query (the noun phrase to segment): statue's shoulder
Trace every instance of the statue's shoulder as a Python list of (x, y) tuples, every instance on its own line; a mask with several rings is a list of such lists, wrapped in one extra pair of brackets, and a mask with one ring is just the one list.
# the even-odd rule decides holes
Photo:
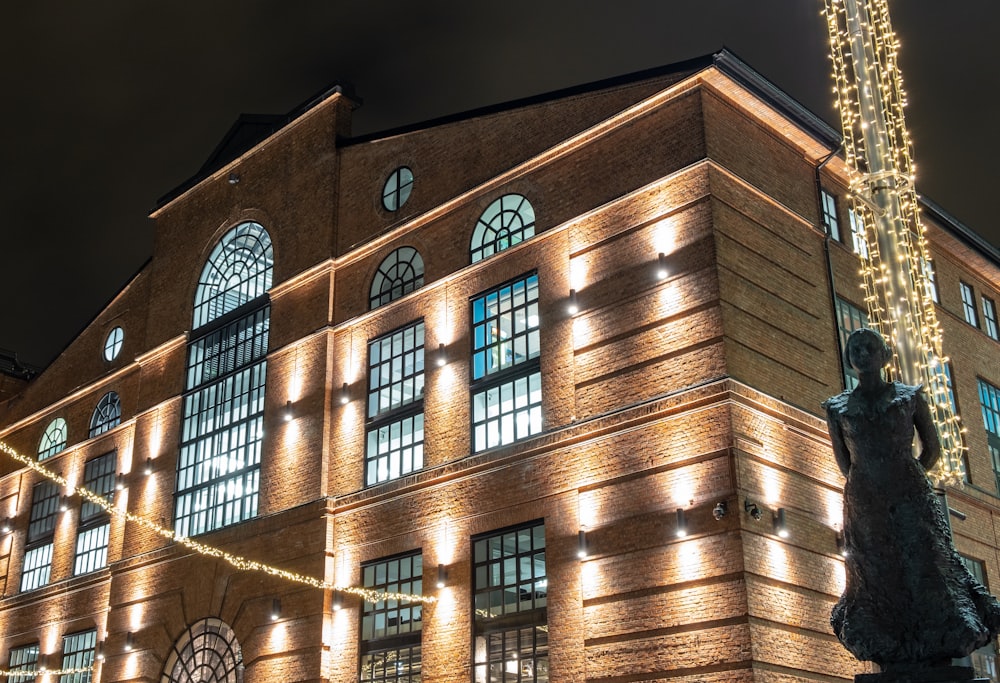
[(831, 397), (826, 400), (821, 404), (828, 414), (834, 415), (838, 414), (842, 414), (846, 412), (851, 394), (851, 392), (846, 390), (838, 394)]
[(922, 397), (923, 385), (909, 385), (899, 382), (893, 382), (894, 392), (894, 397), (891, 402), (893, 404), (902, 405), (909, 404)]

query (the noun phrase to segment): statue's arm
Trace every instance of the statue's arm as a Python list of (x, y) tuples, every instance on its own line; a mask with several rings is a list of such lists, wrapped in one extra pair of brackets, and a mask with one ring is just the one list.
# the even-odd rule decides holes
[(919, 461), (925, 470), (930, 470), (937, 462), (941, 453), (941, 448), (936, 428), (928, 406), (921, 391), (916, 396), (916, 404), (914, 416), (914, 423), (922, 445)]
[(827, 421), (835, 459), (838, 466), (845, 478), (850, 470), (851, 462), (850, 453), (844, 441), (839, 422), (833, 408), (827, 407)]

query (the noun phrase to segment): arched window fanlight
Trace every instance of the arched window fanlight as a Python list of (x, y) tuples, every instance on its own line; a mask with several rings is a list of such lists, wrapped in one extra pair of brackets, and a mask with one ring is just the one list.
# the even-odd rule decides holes
[(266, 293), (272, 285), (273, 254), (271, 240), (266, 230), (259, 223), (247, 222), (235, 227), (224, 236), (212, 251), (201, 274), (195, 298), (193, 330), (232, 311)]
[(241, 648), (233, 630), (224, 622), (215, 618), (207, 618), (199, 621), (188, 628), (176, 641), (166, 659), (160, 683), (242, 683), (244, 669)]
[(110, 430), (120, 424), (121, 413), (120, 400), (117, 392), (111, 391), (104, 395), (99, 402), (91, 418), (89, 436), (94, 437)]
[(517, 244), (535, 235), (535, 216), (533, 208), (527, 198), (518, 194), (507, 194), (492, 202), (479, 218), (473, 233), (470, 250), (471, 262), (474, 263)]
[(393, 301), (423, 286), (424, 282), (424, 266), (421, 256), (414, 248), (406, 246), (398, 248), (387, 256), (380, 265), (373, 279), (370, 292), (370, 308), (374, 309)]
[(67, 442), (67, 425), (66, 420), (60, 417), (54, 419), (49, 423), (44, 432), (38, 447), (38, 460), (42, 460), (53, 456), (65, 449)]

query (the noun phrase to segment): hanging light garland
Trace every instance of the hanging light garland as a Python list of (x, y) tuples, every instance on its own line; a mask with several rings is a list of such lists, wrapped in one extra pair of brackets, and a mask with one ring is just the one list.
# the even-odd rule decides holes
[[(382, 591), (362, 587), (337, 585), (308, 576), (285, 570), (260, 562), (248, 559), (176, 534), (172, 531), (146, 518), (119, 508), (106, 498), (82, 486), (73, 489), (80, 497), (102, 508), (110, 514), (141, 526), (167, 539), (180, 544), (200, 555), (221, 560), (239, 570), (263, 573), (296, 583), (324, 590), (331, 590), (356, 595), (368, 602), (375, 603), (386, 600), (408, 601), (415, 603), (434, 603), (437, 599), (432, 596)], [(0, 451), (61, 486), (68, 486), (68, 481), (60, 475), (50, 470), (29, 457), (23, 455), (0, 440)]]
[[(923, 383), (931, 398), (930, 405), (942, 446), (942, 457), (929, 475), (937, 482), (961, 486), (964, 482), (964, 448), (960, 421), (954, 410), (950, 382), (945, 365), (948, 359), (941, 354), (942, 333), (936, 317), (929, 276), (930, 260), (924, 227), (920, 219), (911, 141), (905, 125), (904, 110), (907, 103), (898, 62), (899, 43), (891, 27), (887, 0), (825, 0), (834, 73), (836, 104), (841, 117), (853, 208), (867, 245), (868, 258), (861, 258), (864, 298), (872, 325), (892, 342), (896, 377), (912, 383)], [(900, 349), (913, 348), (911, 354), (900, 353)], [(886, 192), (879, 203), (874, 195)]]
[(7, 677), (9, 678), (22, 677), (26, 679), (33, 678), (40, 676), (57, 676), (70, 675), (82, 673), (88, 673), (93, 671), (93, 667), (76, 667), (78, 668), (55, 669), (49, 669), (43, 668), (36, 670), (22, 669), (24, 670), (10, 670), (0, 669), (0, 677)]

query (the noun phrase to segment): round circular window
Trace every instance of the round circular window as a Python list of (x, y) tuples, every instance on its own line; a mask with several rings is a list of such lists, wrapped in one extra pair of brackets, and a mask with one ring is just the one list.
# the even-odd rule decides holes
[(398, 168), (392, 172), (386, 181), (383, 190), (382, 198), (384, 207), (390, 211), (395, 211), (402, 207), (408, 199), (411, 193), (413, 185), (414, 177), (410, 168), (404, 166)]
[(104, 348), (104, 359), (111, 362), (117, 358), (122, 348), (124, 337), (124, 331), (120, 326), (116, 326), (109, 333), (105, 341)]

